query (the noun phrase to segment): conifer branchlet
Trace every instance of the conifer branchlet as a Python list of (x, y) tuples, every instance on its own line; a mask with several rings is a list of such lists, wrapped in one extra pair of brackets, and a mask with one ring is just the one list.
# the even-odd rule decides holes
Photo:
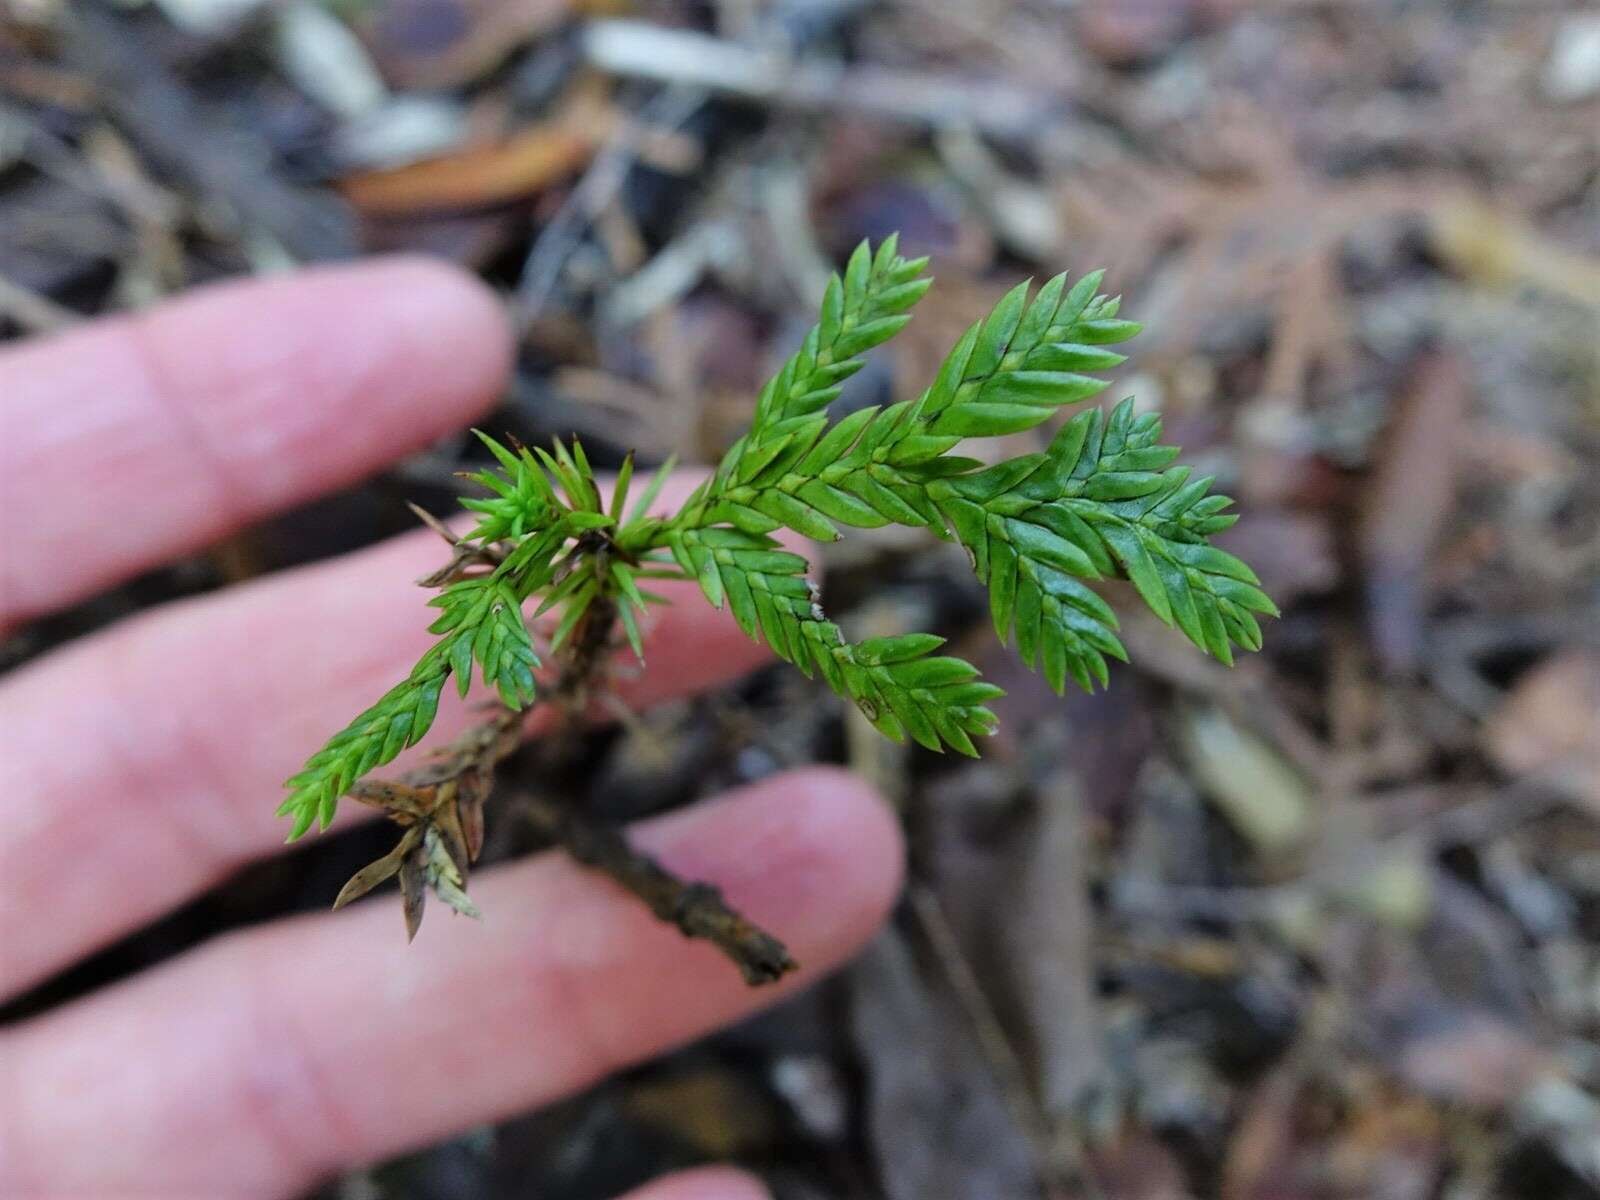
[[(279, 813), (292, 819), (291, 839), (331, 820), (340, 797), (427, 732), (450, 677), (464, 696), (475, 672), (511, 712), (548, 698), (536, 672), (551, 657), (558, 672), (577, 669), (574, 634), (593, 647), (595, 618), (616, 624), (641, 656), (640, 615), (659, 599), (645, 585), (658, 578), (694, 579), (711, 605), (728, 608), (744, 632), (850, 701), (887, 736), (971, 755), (996, 721), (986, 702), (1001, 693), (963, 660), (938, 653), (943, 639), (923, 632), (853, 641), (824, 614), (804, 557), (782, 548), (773, 535), (784, 528), (826, 542), (843, 530), (902, 523), (960, 543), (988, 594), (996, 631), (1060, 693), (1069, 678), (1086, 689), (1107, 685), (1109, 658), (1126, 659), (1112, 609), (1091, 583), (1126, 579), (1155, 614), (1222, 662), (1262, 644), (1257, 616), (1277, 613), (1247, 565), (1208, 541), (1235, 520), (1207, 477), (1196, 479), (1160, 441), (1161, 421), (1125, 400), (1108, 413), (1092, 407), (1069, 418), (1043, 451), (991, 465), (954, 453), (964, 441), (1025, 432), (1109, 386), (1102, 373), (1125, 360), (1109, 347), (1135, 336), (1140, 326), (1119, 316), (1119, 301), (1100, 294), (1101, 273), (1016, 287), (960, 338), (919, 398), (830, 419), (828, 410), (868, 351), (895, 336), (929, 286), (922, 261), (902, 259), (892, 236), (873, 254), (864, 242), (826, 290), (819, 322), (759, 395), (751, 427), (676, 514), (651, 515), (671, 463), (634, 496), (631, 456), (606, 503), (581, 444), (509, 448), (479, 433), (499, 465), (471, 476), (489, 494), (462, 502), (478, 519), (438, 582), (436, 641), (407, 676), (335, 736), (291, 779)], [(473, 850), (433, 850), (452, 903), (468, 904), (459, 889)], [(523, 609), (531, 600), (555, 622), (547, 644), (537, 647)], [(411, 841), (450, 848), (464, 839), (433, 834), (431, 824)], [(412, 802), (401, 823), (420, 830), (428, 814)]]

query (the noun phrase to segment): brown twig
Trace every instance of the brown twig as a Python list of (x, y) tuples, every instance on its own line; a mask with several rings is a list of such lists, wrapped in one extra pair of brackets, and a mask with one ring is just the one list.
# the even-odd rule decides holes
[(423, 524), (442, 538), (452, 549), (451, 557), (445, 564), (416, 581), (419, 586), (438, 588), (466, 577), (473, 566), (495, 567), (505, 560), (506, 552), (501, 546), (494, 544), (486, 545), (460, 538), (444, 522), (415, 503), (408, 502), (408, 506)]
[[(681, 879), (629, 844), (621, 829), (589, 820), (571, 807), (546, 797), (529, 796), (527, 812), (538, 829), (565, 849), (575, 861), (604, 873), (644, 902), (659, 919), (675, 925), (685, 936), (710, 941), (738, 966), (746, 982), (753, 986), (773, 982), (797, 967), (783, 943), (733, 910), (714, 885)], [(604, 595), (593, 601), (573, 632), (564, 652), (563, 670), (552, 693), (567, 727), (587, 712), (597, 692), (602, 691), (616, 642), (617, 604)], [(593, 553), (602, 557), (608, 553), (606, 546), (595, 546)]]
[(686, 937), (707, 940), (738, 966), (746, 983), (754, 986), (777, 981), (798, 965), (781, 942), (729, 906), (715, 885), (678, 878), (649, 856), (633, 848), (619, 828), (588, 820), (569, 807), (544, 797), (528, 796), (527, 810), (536, 827), (582, 865), (603, 872), (643, 902), (659, 920), (675, 925)]

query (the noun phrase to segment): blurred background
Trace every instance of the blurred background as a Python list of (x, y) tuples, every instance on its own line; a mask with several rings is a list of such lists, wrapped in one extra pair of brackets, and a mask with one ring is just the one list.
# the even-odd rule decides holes
[[(741, 431), (762, 378), (799, 342), (829, 273), (857, 240), (897, 231), (939, 278), (913, 323), (848, 386), (846, 408), (916, 395), (960, 331), (1021, 277), (1097, 267), (1146, 327), (1113, 393), (1165, 414), (1169, 439), (1240, 501), (1243, 519), (1222, 541), (1254, 565), (1285, 614), (1233, 672), (1203, 658), (1117, 594), (1133, 659), (1102, 696), (1056, 698), (996, 643), (962, 552), (902, 529), (859, 532), (828, 552), (828, 607), (854, 636), (932, 627), (1006, 688), (1001, 731), (976, 763), (894, 746), (787, 666), (593, 737), (586, 773), (555, 781), (508, 774), (509, 790), (556, 786), (626, 820), (800, 763), (844, 761), (871, 778), (903, 813), (913, 845), (912, 882), (893, 926), (846, 974), (766, 1016), (560, 1105), (337, 1181), (325, 1197), (599, 1199), (674, 1166), (727, 1157), (759, 1170), (784, 1200), (1563, 1200), (1600, 1195), (1600, 7), (1557, 3), (1183, 0), (327, 0), (3, 0), (0, 23), (0, 337), (46, 332), (220, 277), (399, 249), (442, 255), (480, 273), (504, 294), (521, 339), (516, 382), (487, 426), (531, 442), (578, 432), (595, 459), (712, 461)], [(446, 512), (476, 445), (457, 437), (371, 481), (30, 627), (0, 648), (9, 667), (138, 608), (346, 550), (413, 525), (403, 499)], [(326, 903), (346, 877), (393, 841), (381, 828), (338, 835), (257, 868), (0, 1012), (15, 1019), (161, 959), (228, 927)], [(505, 809), (490, 831), (491, 858), (534, 847)]]

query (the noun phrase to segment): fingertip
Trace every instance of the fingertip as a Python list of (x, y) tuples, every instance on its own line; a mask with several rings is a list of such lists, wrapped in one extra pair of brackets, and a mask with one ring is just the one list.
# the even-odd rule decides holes
[(503, 305), (493, 291), (474, 275), (445, 260), (414, 254), (375, 259), (345, 270), (377, 308), (376, 321), (390, 324), (397, 343), (412, 345), (414, 353), (424, 354), (435, 386), (434, 405), (446, 429), (485, 414), (495, 403), (511, 370), (515, 343)]
[(771, 1200), (771, 1194), (759, 1179), (746, 1171), (724, 1166), (715, 1166), (679, 1172), (630, 1192), (619, 1200)]
[(903, 884), (906, 852), (902, 824), (883, 796), (859, 775), (835, 765), (813, 765), (784, 775), (781, 796), (796, 824), (796, 835), (824, 865), (824, 874), (837, 882), (850, 903), (842, 907), (839, 941), (850, 953), (877, 931), (895, 904)]

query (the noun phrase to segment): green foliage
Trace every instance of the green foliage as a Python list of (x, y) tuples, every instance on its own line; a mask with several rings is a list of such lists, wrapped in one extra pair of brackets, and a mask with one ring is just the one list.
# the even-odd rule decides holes
[(800, 421), (819, 413), (841, 394), (842, 383), (862, 367), (865, 353), (894, 336), (909, 320), (909, 311), (930, 287), (931, 280), (920, 277), (927, 259), (906, 260), (897, 256), (898, 235), (891, 235), (873, 256), (864, 241), (852, 254), (843, 278), (834, 275), (825, 290), (819, 322), (809, 333), (802, 346), (764, 388), (757, 402), (751, 433), (743, 445), (733, 446), (725, 457), (723, 466), (735, 471), (747, 450), (755, 453), (781, 439)]
[[(1125, 357), (1103, 346), (1133, 336), (1139, 326), (1116, 318), (1118, 301), (1095, 294), (1102, 274), (1095, 272), (1066, 290), (1064, 274), (1049, 281), (1029, 305), (1025, 283), (1009, 291), (986, 320), (973, 324), (948, 355), (934, 383), (917, 401), (862, 409), (832, 424), (808, 402), (797, 415), (777, 415), (758, 425), (730, 451), (699, 503), (688, 508), (689, 520), (726, 524), (761, 534), (784, 526), (823, 541), (840, 537), (835, 523), (867, 528), (893, 523), (928, 527), (943, 536), (947, 523), (928, 490), (931, 481), (972, 471), (982, 464), (948, 454), (962, 439), (1020, 432), (1045, 420), (1061, 406), (1091, 397), (1109, 384), (1092, 373), (1120, 364)], [(779, 390), (805, 352), (786, 364), (762, 395)], [(884, 277), (896, 279), (919, 264), (891, 260)], [(873, 274), (865, 274), (867, 292), (858, 303), (871, 307)], [(826, 327), (819, 324), (806, 341), (810, 347)], [(851, 263), (866, 260), (863, 247)]]
[(1157, 444), (1162, 427), (1155, 413), (1135, 417), (1131, 399), (1121, 403), (1107, 419), (1098, 409), (1083, 412), (1064, 425), (1046, 453), (1022, 457), (973, 474), (930, 482), (929, 495), (971, 554), (975, 573), (988, 585), (995, 627), (1003, 639), (1014, 629), (1020, 654), (1031, 667), (1041, 662), (1049, 684), (1060, 693), (1068, 675), (1086, 689), (1108, 682), (1106, 655), (1126, 660), (1110, 606), (1080, 580), (1127, 577), (1156, 615), (1224, 662), (1232, 663), (1232, 643), (1254, 651), (1262, 642), (1254, 613), (1277, 613), (1248, 567), (1235, 557), (1207, 544), (1206, 537), (1230, 526), (1236, 518), (1222, 512), (1232, 501), (1209, 493), (1210, 478), (1189, 481), (1189, 467), (1169, 467), (1178, 449)]
[(489, 495), (462, 501), (479, 518), (442, 578), (435, 643), (406, 679), (339, 733), (292, 778), (281, 812), (294, 818), (293, 837), (331, 818), (338, 799), (365, 773), (391, 759), (427, 732), (447, 676), (466, 694), (474, 667), (511, 710), (536, 702), (540, 659), (521, 609), (535, 595), (554, 621), (547, 648), (568, 671), (597, 669), (575, 648), (587, 614), (615, 620), (641, 656), (640, 613), (657, 600), (640, 581), (693, 577), (711, 604), (729, 609), (743, 631), (856, 705), (887, 736), (968, 754), (995, 723), (984, 703), (1001, 693), (961, 659), (935, 654), (943, 639), (918, 633), (852, 642), (825, 616), (803, 559), (773, 537), (784, 529), (818, 540), (838, 539), (841, 528), (905, 524), (960, 542), (988, 591), (995, 628), (1060, 693), (1069, 677), (1087, 690), (1109, 681), (1108, 658), (1126, 659), (1112, 608), (1091, 583), (1125, 579), (1156, 615), (1223, 662), (1262, 643), (1257, 615), (1277, 612), (1248, 567), (1207, 540), (1233, 522), (1226, 499), (1173, 461), (1178, 451), (1159, 443), (1160, 420), (1124, 401), (1108, 415), (1092, 408), (1066, 420), (1046, 450), (991, 465), (952, 453), (963, 441), (1023, 433), (1107, 388), (1104, 372), (1125, 361), (1111, 346), (1134, 336), (1141, 327), (1118, 316), (1119, 300), (1098, 293), (1102, 273), (1050, 279), (1034, 295), (1021, 283), (960, 338), (919, 398), (830, 419), (827, 410), (868, 352), (898, 332), (929, 285), (922, 260), (904, 260), (891, 237), (873, 254), (864, 242), (826, 290), (819, 322), (759, 394), (751, 428), (675, 515), (649, 516), (671, 464), (628, 506), (634, 466), (630, 455), (606, 506), (581, 446), (512, 450), (480, 434), (500, 466), (471, 476)]
[(446, 674), (432, 659), (425, 659), (408, 679), (398, 684), (326, 743), (286, 784), (290, 794), (278, 808), (278, 815), (293, 818), (289, 840), (296, 840), (318, 820), (324, 829), (333, 819), (338, 801), (363, 774), (393, 759), (401, 750), (416, 743), (431, 727)]
[[(1118, 317), (1119, 301), (1099, 294), (1100, 271), (1068, 287), (1065, 274), (1049, 280), (1031, 300), (1026, 283), (1011, 290), (985, 319), (971, 326), (947, 356), (932, 387), (914, 402), (862, 409), (832, 423), (811, 411), (761, 422), (732, 450), (687, 519), (762, 537), (784, 527), (821, 540), (840, 537), (838, 526), (876, 527), (893, 522), (953, 533), (970, 552), (977, 576), (988, 585), (996, 628), (1004, 639), (1015, 633), (1020, 654), (1060, 693), (1069, 677), (1086, 689), (1109, 682), (1107, 656), (1126, 660), (1112, 608), (1083, 581), (1127, 577), (1158, 616), (1226, 663), (1233, 644), (1256, 650), (1261, 636), (1253, 614), (1276, 612), (1247, 566), (1204, 541), (1235, 519), (1220, 512), (1230, 501), (1208, 494), (1210, 479), (1188, 483), (1188, 467), (1168, 467), (1178, 450), (1157, 444), (1161, 426), (1154, 414), (1136, 418), (1128, 401), (1108, 419), (1093, 409), (1067, 422), (1047, 453), (1025, 456), (985, 469), (975, 460), (949, 454), (964, 439), (1012, 434), (1034, 427), (1060, 408), (1098, 395), (1109, 383), (1098, 374), (1125, 360), (1108, 345), (1131, 338), (1141, 327)], [(779, 618), (760, 610), (740, 623), (792, 661), (801, 661)], [(720, 605), (732, 562), (710, 573), (704, 551), (688, 556), (675, 544), (680, 564), (699, 578), (709, 599)], [(763, 394), (780, 393), (805, 352), (786, 364)], [(864, 308), (872, 304), (873, 275), (857, 268)], [(820, 324), (806, 347), (823, 339)]]
[[(462, 696), (468, 692), (475, 663), (485, 685), (495, 688), (506, 707), (520, 710), (536, 700), (535, 670), (541, 665), (521, 610), (527, 598), (548, 586), (565, 570), (569, 577), (587, 562), (573, 557), (574, 539), (615, 523), (600, 507), (593, 475), (580, 447), (555, 446), (555, 454), (524, 448), (515, 453), (480, 433), (504, 471), (483, 470), (470, 477), (495, 495), (491, 500), (464, 500), (462, 504), (480, 515), (479, 523), (458, 546), (477, 553), (484, 566), (495, 560), (488, 550), (505, 539), (519, 539), (491, 568), (448, 582), (430, 604), (442, 611), (429, 630), (439, 636), (405, 681), (389, 691), (323, 747), (285, 784), (290, 791), (277, 812), (293, 819), (291, 841), (317, 822), (324, 828), (332, 820), (338, 801), (357, 779), (416, 743), (431, 728), (444, 682), (453, 674)], [(553, 475), (567, 495), (564, 502), (550, 482)]]
[(958, 658), (931, 656), (944, 640), (925, 633), (851, 643), (824, 617), (813, 584), (805, 577), (806, 559), (781, 549), (771, 536), (723, 526), (671, 531), (672, 550), (686, 573), (694, 576), (713, 605), (727, 605), (746, 635), (763, 638), (779, 656), (799, 667), (808, 677), (817, 671), (836, 692), (854, 702), (882, 733), (901, 741), (907, 733), (933, 751), (949, 746), (969, 755), (977, 754), (970, 736), (992, 733), (996, 718), (982, 704), (1002, 691), (978, 679), (978, 670)]

